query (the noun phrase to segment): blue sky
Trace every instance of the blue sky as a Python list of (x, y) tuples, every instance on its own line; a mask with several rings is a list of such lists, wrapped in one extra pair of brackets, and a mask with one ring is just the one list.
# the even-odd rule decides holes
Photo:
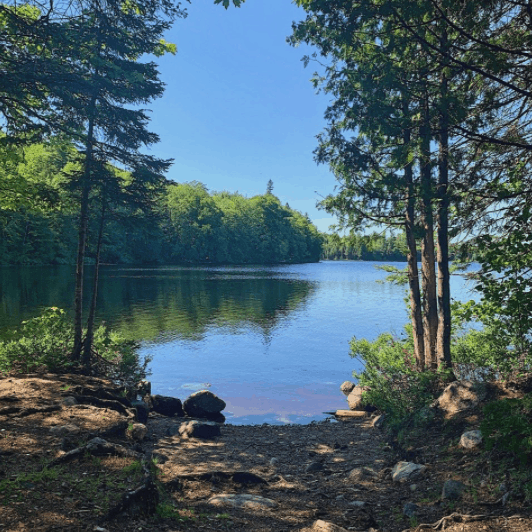
[(194, 0), (187, 8), (189, 15), (185, 20), (178, 20), (165, 39), (178, 45), (178, 53), (157, 59), (166, 89), (164, 96), (151, 105), (151, 129), (161, 135), (161, 142), (151, 150), (155, 155), (176, 160), (167, 177), (180, 182), (199, 180), (212, 191), (237, 191), (249, 197), (264, 193), (269, 179), (274, 181), (274, 194), (294, 208), (308, 214), (321, 231), (325, 231), (334, 220), (326, 212), (317, 210), (315, 206), (319, 198), (334, 191), (335, 179), (326, 166), (316, 166), (312, 152), (317, 144), (316, 136), (325, 126), (323, 115), (328, 101), (325, 95), (317, 95), (309, 80), (314, 71), (313, 65), (304, 68), (301, 58), (310, 50), (304, 47), (294, 48), (285, 43), (291, 32), (291, 22), (304, 19), (304, 12), (286, 0), (247, 0), (241, 8), (226, 9), (210, 0)]

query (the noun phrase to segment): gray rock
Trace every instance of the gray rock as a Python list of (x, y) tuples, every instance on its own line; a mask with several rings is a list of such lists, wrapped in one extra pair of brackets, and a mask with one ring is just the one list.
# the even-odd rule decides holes
[(77, 434), (81, 431), (80, 427), (73, 424), (67, 424), (60, 426), (55, 426), (50, 428), (50, 432), (55, 435), (60, 436), (64, 436)]
[(168, 427), (166, 431), (166, 435), (171, 437), (176, 435), (179, 434), (180, 429), (181, 425), (180, 424), (178, 425), (172, 425)]
[(463, 493), (466, 488), (465, 484), (459, 481), (453, 480), (447, 480), (444, 484), (442, 492), (442, 499), (457, 500), (461, 498)]
[(175, 416), (182, 417), (184, 416), (183, 407), (181, 401), (177, 398), (158, 395), (153, 395), (155, 396), (151, 396), (151, 401), (153, 410), (158, 413), (166, 416), (171, 417)]
[(347, 396), (352, 392), (356, 385), (352, 382), (350, 381), (346, 381), (341, 384), (340, 389), (345, 396)]
[(379, 429), (383, 428), (385, 423), (385, 415), (379, 415), (375, 417), (372, 422), (372, 427)]
[(62, 404), (67, 407), (69, 406), (73, 406), (79, 403), (78, 402), (73, 396), (66, 396), (68, 397), (64, 397), (62, 401)]
[(350, 471), (348, 477), (350, 481), (356, 482), (360, 482), (360, 481), (372, 478), (375, 478), (379, 475), (374, 470), (368, 467), (357, 467)]
[(480, 430), (471, 430), (473, 431), (468, 431), (462, 434), (460, 441), (460, 446), (467, 449), (473, 449), (480, 446), (482, 443), (483, 437), (482, 439), (482, 434)]
[(411, 484), (409, 487), (410, 491), (412, 492), (416, 491), (418, 487), (417, 484)]
[(358, 508), (365, 508), (367, 505), (368, 504), (364, 501), (352, 501), (348, 503), (351, 506)]
[(269, 508), (274, 508), (278, 505), (275, 501), (257, 495), (247, 494), (219, 494), (209, 499), (207, 503), (217, 506), (226, 506), (234, 508), (243, 508), (257, 510)]
[(184, 410), (189, 417), (207, 418), (219, 415), (221, 411), (225, 408), (226, 403), (210, 391), (206, 390), (201, 390), (194, 393), (185, 400), (183, 406)]
[(403, 510), (403, 514), (407, 517), (412, 518), (416, 516), (419, 509), (417, 505), (413, 503), (409, 502), (404, 505)]
[(324, 470), (324, 466), (322, 462), (314, 461), (316, 462), (312, 462), (305, 467), (305, 472), (308, 473), (322, 471)]
[(506, 506), (506, 505), (508, 502), (510, 496), (510, 492), (506, 492), (503, 496), (501, 500), (501, 502), (502, 506)]
[(143, 441), (147, 434), (148, 429), (147, 429), (146, 425), (139, 423), (134, 423), (127, 428), (126, 435), (131, 440), (139, 442)]
[(272, 457), (270, 460), (270, 465), (275, 466), (279, 464), (279, 459), (276, 457)]
[(418, 464), (407, 462), (398, 462), (392, 470), (392, 480), (396, 482), (405, 482), (409, 480), (413, 479), (423, 474), (426, 469), (426, 466)]
[(477, 383), (470, 381), (463, 380), (454, 382), (447, 386), (441, 395), (433, 404), (446, 413), (447, 418), (459, 412), (465, 411), (476, 407), (480, 402), (484, 400), (487, 394), (487, 386), (483, 383)]
[(182, 437), (191, 438), (210, 439), (221, 435), (221, 433), (219, 425), (213, 422), (208, 422), (190, 421), (182, 424), (179, 429), (179, 433)]

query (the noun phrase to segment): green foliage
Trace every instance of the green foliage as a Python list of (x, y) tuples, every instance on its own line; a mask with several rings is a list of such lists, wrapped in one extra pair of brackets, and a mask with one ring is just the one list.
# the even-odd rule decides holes
[(353, 374), (360, 386), (365, 387), (364, 400), (388, 415), (389, 425), (392, 429), (396, 428), (407, 418), (431, 402), (434, 397), (434, 390), (438, 381), (443, 375), (430, 372), (420, 372), (416, 369), (413, 353), (413, 346), (410, 326), (406, 326), (406, 338), (396, 338), (390, 334), (382, 334), (374, 341), (352, 339), (350, 346), (350, 356), (359, 360), (364, 367), (363, 372)]
[(24, 373), (28, 373), (41, 368), (46, 368), (50, 371), (55, 372), (65, 371), (72, 366), (68, 358), (72, 348), (72, 341), (71, 330), (63, 310), (54, 307), (46, 310), (41, 316), (24, 321), (19, 329), (11, 334), (14, 338), (0, 343), (0, 371), (4, 372), (13, 371)]
[[(502, 316), (500, 312), (501, 307), (496, 298), (484, 298), (481, 302), (453, 303), (453, 321), (454, 319), (452, 346), (453, 361), (459, 366), (482, 369), (484, 379), (504, 379), (527, 372), (531, 362), (530, 341), (527, 337), (516, 336), (515, 331), (506, 325), (510, 315)], [(499, 312), (494, 312), (494, 308), (499, 308)]]
[[(70, 358), (73, 345), (73, 332), (71, 323), (63, 310), (54, 307), (45, 310), (41, 316), (23, 322), (20, 328), (9, 335), (7, 340), (0, 342), (0, 372), (8, 372), (27, 373), (43, 369), (58, 373), (71, 370), (75, 367)], [(149, 357), (142, 359), (138, 353), (138, 345), (101, 325), (95, 332), (93, 347), (96, 356), (93, 371), (97, 371), (100, 376), (109, 378), (122, 384), (132, 390), (135, 384), (147, 376), (147, 366), (151, 360)]]
[(486, 441), (486, 448), (489, 450), (494, 448), (500, 451), (509, 453), (519, 459), (523, 464), (529, 463), (532, 456), (532, 426), (531, 422), (532, 416), (532, 394), (528, 394), (521, 399), (505, 399), (488, 404), (484, 409), (484, 418), (480, 427), (482, 434)]

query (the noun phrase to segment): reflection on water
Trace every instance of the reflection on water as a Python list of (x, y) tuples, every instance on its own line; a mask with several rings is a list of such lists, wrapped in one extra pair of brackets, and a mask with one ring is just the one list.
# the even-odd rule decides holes
[[(374, 339), (379, 333), (388, 331), (400, 335), (407, 318), (404, 287), (374, 282), (387, 274), (374, 268), (376, 263), (352, 262), (324, 262), (317, 264), (294, 265), (273, 267), (223, 267), (209, 268), (159, 267), (155, 268), (105, 267), (102, 272), (98, 318), (130, 338), (142, 341), (142, 353), (153, 355), (152, 374), (153, 393), (177, 396), (183, 399), (198, 389), (208, 388), (226, 401), (228, 423), (304, 423), (325, 417), (322, 413), (344, 407), (345, 401), (338, 387), (360, 363), (348, 357), (349, 341), (352, 337)], [(0, 268), (0, 332), (40, 313), (43, 308), (51, 306), (71, 308), (74, 286), (74, 270), (70, 267), (44, 267)], [(453, 298), (469, 299), (464, 280), (460, 276), (452, 279)], [(90, 285), (90, 267), (86, 279)]]
[[(209, 328), (226, 328), (236, 333), (243, 327), (254, 327), (267, 339), (278, 322), (304, 303), (313, 291), (313, 283), (252, 267), (243, 270), (235, 268), (184, 268), (176, 267), (146, 268), (131, 268), (103, 267), (102, 271), (97, 312), (97, 318), (131, 339), (160, 342), (175, 338), (200, 340)], [(16, 326), (23, 320), (39, 314), (44, 307), (55, 306), (67, 309), (72, 307), (74, 284), (74, 270), (68, 266), (41, 268), (0, 268), (0, 289), (2, 305), (0, 311), (0, 330)], [(90, 290), (90, 268), (87, 269), (87, 285)]]

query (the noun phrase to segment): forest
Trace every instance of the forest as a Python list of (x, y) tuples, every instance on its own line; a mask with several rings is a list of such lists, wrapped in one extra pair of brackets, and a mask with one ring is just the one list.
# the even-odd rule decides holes
[[(247, 198), (237, 193), (223, 192), (210, 194), (201, 183), (178, 183), (166, 180), (151, 188), (140, 198), (134, 198), (127, 185), (131, 183), (131, 175), (110, 166), (108, 170), (116, 176), (119, 193), (102, 202), (102, 196), (94, 192), (89, 199), (95, 212), (88, 224), (89, 243), (98, 241), (94, 238), (103, 222), (100, 262), (110, 264), (248, 264), (316, 262), (320, 258), (322, 238), (308, 217), (281, 203), (271, 190), (260, 196)], [(15, 148), (5, 149), (1, 160), (3, 183), (0, 198), (0, 264), (76, 264), (78, 203), (75, 191), (76, 165), (74, 147), (69, 143), (50, 142)], [(88, 249), (86, 262), (95, 262), (95, 247), (93, 243)]]

